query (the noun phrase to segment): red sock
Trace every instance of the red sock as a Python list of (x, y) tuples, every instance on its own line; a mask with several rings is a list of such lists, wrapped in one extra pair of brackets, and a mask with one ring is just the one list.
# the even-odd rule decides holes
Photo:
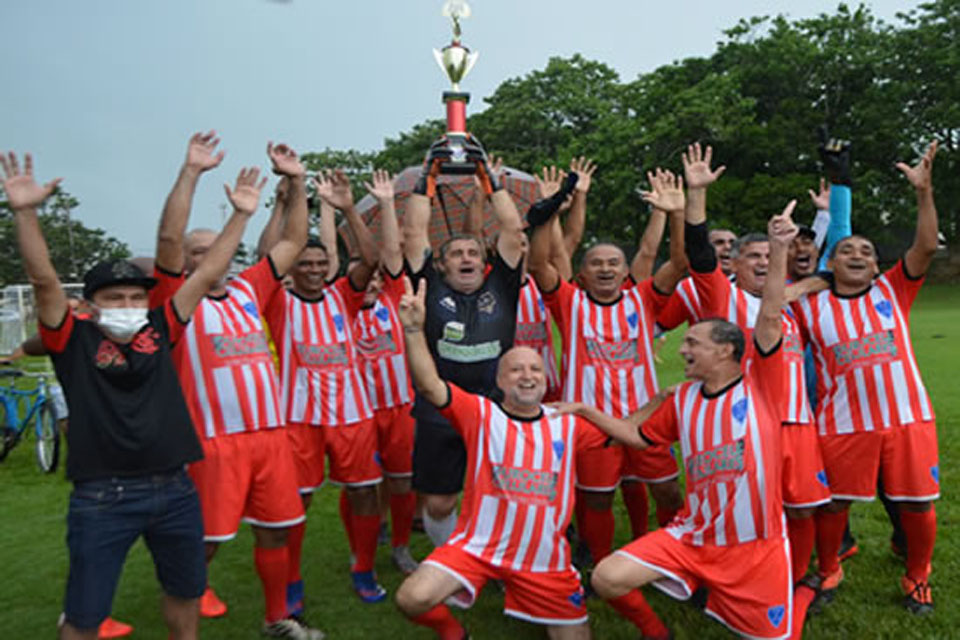
[(793, 617), (790, 640), (800, 640), (802, 637), (802, 633), (807, 611), (809, 607), (816, 595), (816, 591), (806, 586), (802, 586), (794, 591), (794, 598)]
[(416, 502), (416, 495), (410, 491), (405, 494), (390, 494), (391, 536), (391, 543), (393, 547), (408, 546), (412, 527)]
[(286, 589), (288, 573), (289, 556), (287, 547), (273, 548), (254, 547), (254, 557), (256, 569), (261, 581), (264, 595), (266, 612), (265, 619), (269, 624), (286, 617)]
[(301, 563), (302, 547), (305, 534), (305, 521), (290, 528), (287, 545), (288, 553), (288, 572), (287, 583), (294, 583), (302, 580), (301, 571)]
[(813, 516), (801, 518), (787, 518), (788, 533), (791, 551), (791, 560), (794, 582), (803, 577), (807, 572), (816, 537), (816, 526)]
[(441, 640), (462, 640), (465, 634), (465, 630), (459, 622), (451, 613), (447, 606), (441, 604), (419, 616), (411, 618), (411, 621), (419, 625), (425, 626), (435, 631)]
[(580, 535), (589, 548), (594, 563), (596, 564), (611, 553), (615, 528), (615, 521), (612, 509), (596, 510), (584, 505), (584, 516), (581, 528)]
[(339, 504), (339, 514), (344, 528), (351, 553), (355, 553), (353, 545), (352, 522), (352, 507), (350, 503), (345, 490), (341, 490)]
[(630, 482), (621, 484), (621, 493), (630, 519), (632, 536), (635, 540), (648, 532), (648, 526), (649, 504), (645, 485), (639, 482)]
[(353, 537), (352, 548), (355, 555), (355, 561), (352, 571), (359, 572), (373, 571), (376, 550), (378, 541), (380, 522), (380, 514), (366, 515), (360, 515), (354, 512), (351, 519), (351, 532)]
[(815, 517), (816, 545), (819, 564), (819, 574), (824, 575), (831, 575), (841, 568), (838, 555), (842, 542), (844, 531), (846, 529), (849, 510), (845, 508), (843, 511), (837, 512), (818, 511)]
[(657, 505), (656, 512), (656, 516), (659, 527), (664, 527), (670, 523), (675, 517), (679, 511), (678, 509)]
[(639, 628), (644, 637), (657, 638), (668, 638), (669, 631), (649, 605), (639, 589), (635, 589), (622, 596), (608, 600), (609, 604), (620, 614)]
[(908, 577), (915, 580), (926, 580), (928, 576), (928, 568), (932, 558), (936, 535), (936, 520), (935, 511), (931, 508), (928, 512), (914, 512), (901, 509), (900, 514), (901, 524), (906, 535), (907, 547), (906, 572)]

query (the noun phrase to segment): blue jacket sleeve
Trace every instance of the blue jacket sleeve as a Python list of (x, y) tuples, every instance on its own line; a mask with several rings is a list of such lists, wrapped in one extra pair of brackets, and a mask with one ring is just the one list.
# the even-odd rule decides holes
[(830, 184), (830, 221), (827, 231), (826, 241), (820, 258), (819, 270), (827, 270), (826, 264), (835, 245), (842, 239), (852, 235), (851, 213), (852, 205), (852, 194), (849, 185)]

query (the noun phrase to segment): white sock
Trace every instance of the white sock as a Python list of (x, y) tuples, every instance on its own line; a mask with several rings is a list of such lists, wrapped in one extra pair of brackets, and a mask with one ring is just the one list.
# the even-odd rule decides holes
[(439, 520), (433, 519), (428, 513), (426, 509), (424, 509), (422, 517), (425, 532), (436, 547), (442, 546), (451, 535), (455, 528), (457, 520), (458, 514), (456, 509), (445, 517)]

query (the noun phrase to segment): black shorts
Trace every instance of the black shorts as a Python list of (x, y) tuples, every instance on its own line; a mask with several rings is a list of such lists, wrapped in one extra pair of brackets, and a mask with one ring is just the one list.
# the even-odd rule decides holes
[(438, 414), (429, 419), (417, 418), (416, 425), (413, 458), (413, 474), (412, 485), (414, 490), (427, 494), (454, 494), (462, 492), (466, 467), (466, 452), (463, 440), (450, 424)]

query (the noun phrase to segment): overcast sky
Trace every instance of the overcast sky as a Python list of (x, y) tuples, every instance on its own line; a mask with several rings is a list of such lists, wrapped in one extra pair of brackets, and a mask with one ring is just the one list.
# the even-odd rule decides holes
[[(1, 0), (0, 149), (34, 152), (39, 180), (64, 176), (64, 187), (82, 202), (74, 214), (88, 226), (101, 227), (128, 244), (135, 254), (152, 254), (157, 219), (193, 131), (216, 128), (228, 154), (220, 168), (200, 182), (190, 226), (220, 226), (223, 182), (233, 179), (241, 165), (267, 166), (266, 140), (286, 141), (299, 151), (333, 148), (379, 149), (385, 137), (391, 137), (428, 118), (443, 116), (440, 94), (448, 84), (430, 54), (450, 40), (449, 22), (440, 16), (441, 0), (294, 0), (287, 2), (260, 0)], [(743, 17), (781, 12), (797, 19), (835, 10), (832, 0), (795, 0), (788, 2), (681, 0), (653, 3), (630, 0), (470, 0), (474, 15), (463, 23), (465, 44), (480, 52), (479, 62), (462, 86), (473, 94), (471, 106), (475, 111), (502, 80), (542, 68), (551, 56), (581, 55), (608, 63), (626, 80), (679, 58), (710, 55), (725, 30)], [(916, 2), (880, 0), (866, 3), (886, 21)], [(266, 217), (262, 211), (251, 223), (246, 240), (254, 239)]]

